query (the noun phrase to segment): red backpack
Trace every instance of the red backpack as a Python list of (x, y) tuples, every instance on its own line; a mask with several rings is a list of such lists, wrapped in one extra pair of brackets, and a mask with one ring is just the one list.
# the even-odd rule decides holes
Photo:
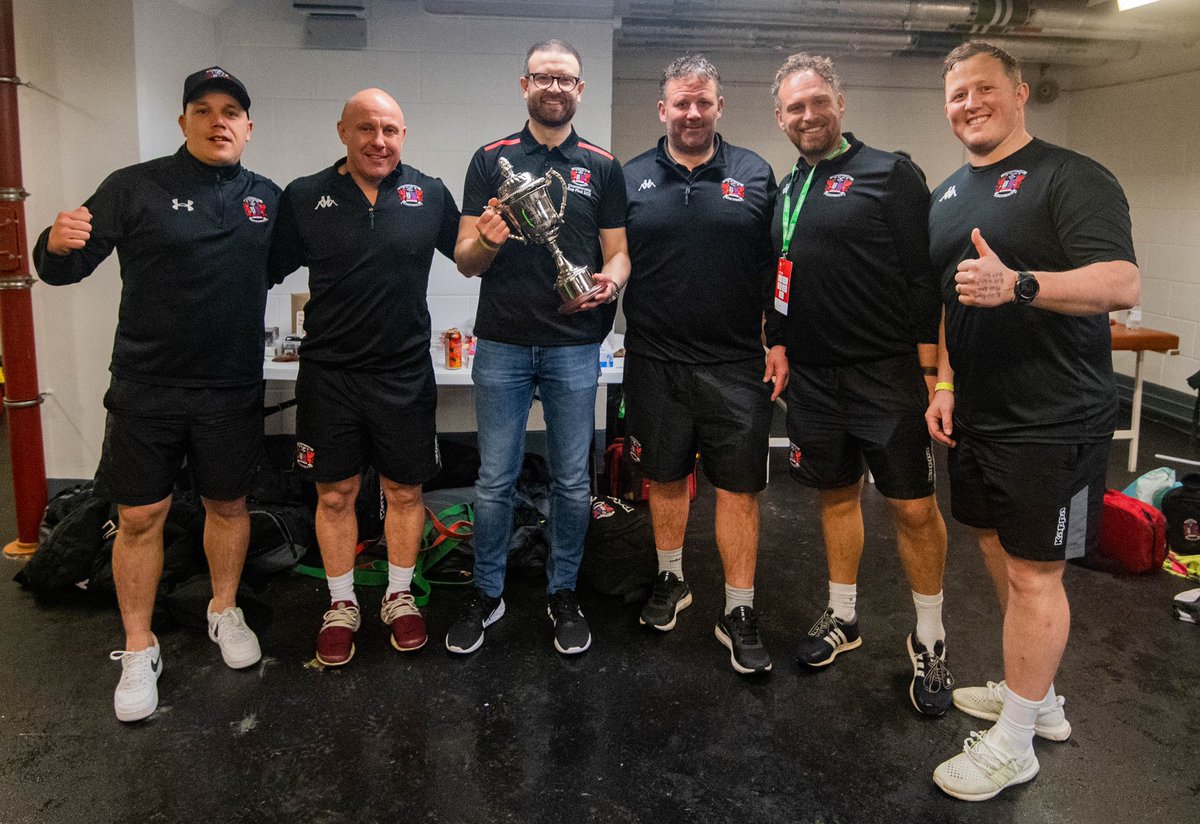
[(1093, 564), (1103, 568), (1116, 567), (1111, 571), (1121, 571), (1138, 574), (1160, 570), (1166, 555), (1166, 520), (1162, 513), (1153, 506), (1115, 490), (1107, 490), (1104, 497), (1100, 537), (1099, 555), (1110, 563)]

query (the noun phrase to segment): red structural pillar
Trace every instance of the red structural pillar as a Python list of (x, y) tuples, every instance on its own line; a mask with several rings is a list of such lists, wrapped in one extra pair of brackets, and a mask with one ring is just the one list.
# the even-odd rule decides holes
[(47, 497), (40, 408), (41, 398), (38, 380), (30, 288), (32, 284), (25, 238), (24, 200), (28, 195), (23, 188), (20, 151), (17, 88), (20, 83), (16, 70), (13, 7), (12, 0), (0, 0), (0, 341), (6, 385), (3, 403), (8, 413), (18, 537), (3, 548), (6, 555), (27, 555), (37, 550), (39, 526)]

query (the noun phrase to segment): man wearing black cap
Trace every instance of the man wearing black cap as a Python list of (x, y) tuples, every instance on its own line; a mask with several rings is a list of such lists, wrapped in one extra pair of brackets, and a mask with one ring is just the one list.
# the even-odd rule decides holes
[(163, 562), (162, 538), (176, 477), (185, 457), (206, 512), (204, 543), (212, 577), (213, 597), (208, 607), (209, 634), (232, 669), (248, 668), (262, 657), (257, 639), (234, 601), (250, 535), (245, 497), (258, 463), (262, 432), (261, 335), (267, 285), (266, 262), (270, 229), (280, 191), (272, 181), (244, 169), (239, 162), (252, 130), (249, 95), (241, 82), (218, 66), (194, 73), (185, 80), (180, 124), (186, 143), (173, 155), (117, 170), (77, 209), (61, 212), (35, 245), (34, 260), (41, 279), (57, 286), (85, 279), (116, 248), (120, 257), (122, 292), (111, 367), (112, 379), (104, 400), (108, 415), (95, 492), (118, 504), (119, 528), (113, 550), (114, 578), (126, 636), (124, 648), (110, 656), (122, 662), (122, 675), (113, 700), (118, 720), (135, 721), (151, 715), (158, 704), (157, 681), (163, 667), (159, 644), (151, 630), (151, 616)]

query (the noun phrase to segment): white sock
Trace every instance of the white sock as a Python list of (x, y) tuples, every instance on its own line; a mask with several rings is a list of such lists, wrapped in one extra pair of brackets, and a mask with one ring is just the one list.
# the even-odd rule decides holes
[(851, 623), (856, 621), (856, 602), (857, 584), (840, 584), (829, 581), (829, 598), (828, 605), (834, 612), (834, 616), (845, 622)]
[(724, 587), (725, 595), (725, 610), (724, 614), (727, 615), (740, 606), (753, 607), (754, 591), (754, 587), (746, 588), (736, 588), (726, 583)]
[(1003, 708), (1000, 716), (988, 737), (988, 743), (1004, 754), (1025, 757), (1032, 752), (1034, 729), (1038, 712), (1042, 705), (1042, 700), (1030, 701), (1017, 694), (1006, 684), (1004, 690)]
[(385, 594), (385, 598), (395, 593), (409, 590), (415, 570), (415, 566), (403, 567), (388, 562), (388, 584)]
[(660, 573), (665, 571), (673, 573), (681, 580), (683, 579), (682, 562), (683, 548), (682, 547), (672, 550), (657, 550), (658, 568)]
[(1057, 697), (1054, 686), (1052, 683), (1046, 695), (1041, 704), (1041, 709), (1052, 709), (1057, 707)]
[(327, 576), (327, 584), (330, 592), (331, 602), (348, 601), (356, 605), (358, 604), (354, 589), (354, 571), (352, 569), (345, 574), (338, 576)]
[(942, 614), (943, 594), (940, 590), (936, 595), (922, 595), (913, 590), (912, 595), (917, 617), (916, 632), (917, 641), (924, 645), (931, 654), (937, 642), (945, 640), (945, 632), (942, 621)]

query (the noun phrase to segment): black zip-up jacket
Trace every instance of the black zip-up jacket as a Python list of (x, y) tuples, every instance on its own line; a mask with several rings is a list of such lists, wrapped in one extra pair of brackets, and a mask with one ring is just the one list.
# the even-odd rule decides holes
[(404, 372), (422, 376), (433, 367), (429, 356), (431, 329), (426, 295), (431, 264), (435, 248), (452, 260), (460, 215), (454, 199), (441, 181), (403, 164), (382, 180), (373, 206), (350, 176), (339, 171), (346, 161), (344, 157), (328, 169), (290, 182), (283, 195), (269, 261), (272, 282), (278, 282), (303, 264), (309, 268), (309, 299), (305, 306), (305, 336), (300, 355), (307, 362), (364, 372)]
[(627, 232), (633, 269), (623, 305), (627, 323), (625, 345), (630, 352), (655, 359), (689, 363), (721, 363), (762, 357), (761, 332), (764, 308), (769, 305), (775, 267), (770, 230), (776, 187), (774, 175), (766, 161), (752, 151), (725, 143), (718, 134), (716, 152), (708, 162), (690, 171), (674, 162), (667, 153), (665, 136), (655, 148), (626, 163)]
[(91, 236), (84, 248), (59, 257), (46, 251), (50, 228), (43, 231), (34, 249), (34, 262), (41, 280), (54, 285), (76, 283), (89, 275), (116, 248), (123, 285), (110, 370), (115, 377), (142, 383), (188, 387), (245, 386), (262, 380), (262, 337), (267, 285), (266, 266), (271, 224), (275, 217), (280, 190), (272, 181), (236, 165), (213, 168), (191, 156), (184, 145), (175, 154), (118, 170), (108, 177), (84, 204), (92, 214)]
[[(915, 352), (917, 343), (937, 343), (940, 308), (937, 276), (929, 260), (928, 223), (929, 191), (911, 162), (895, 154), (867, 147), (847, 132), (850, 149), (839, 157), (819, 162), (798, 219), (787, 257), (793, 262), (788, 315), (771, 310), (767, 323), (768, 344), (786, 343), (790, 362), (811, 366), (835, 366), (866, 363)], [(801, 157), (794, 172), (781, 182), (771, 229), (777, 254), (781, 247), (783, 196), (790, 191), (795, 201), (811, 168)]]

